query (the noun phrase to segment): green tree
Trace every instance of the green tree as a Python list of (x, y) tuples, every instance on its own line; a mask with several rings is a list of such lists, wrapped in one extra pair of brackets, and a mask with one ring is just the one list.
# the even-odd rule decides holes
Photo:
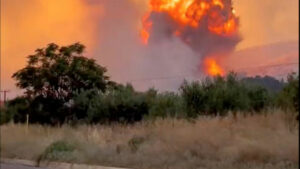
[(142, 120), (144, 116), (148, 114), (149, 110), (147, 102), (146, 95), (141, 92), (135, 91), (131, 85), (127, 84), (126, 86), (120, 85), (113, 89), (109, 89), (106, 93), (94, 89), (85, 91), (77, 95), (74, 99), (73, 113), (74, 122), (95, 123), (113, 123), (117, 122), (122, 123), (133, 123)]
[(30, 119), (38, 121), (42, 119), (43, 123), (62, 123), (68, 115), (66, 108), (76, 92), (92, 89), (97, 89), (103, 92), (106, 90), (109, 85), (113, 85), (114, 83), (110, 81), (108, 76), (105, 75), (106, 71), (106, 68), (99, 65), (92, 59), (83, 56), (84, 52), (85, 46), (79, 43), (71, 44), (73, 45), (59, 47), (57, 44), (51, 43), (45, 48), (37, 49), (33, 55), (28, 56), (28, 61), (26, 67), (14, 73), (12, 77), (17, 81), (17, 86), (20, 88), (25, 90), (26, 97), (29, 101), (30, 99), (31, 107), (30, 113), (36, 117)]
[[(161, 118), (173, 117), (174, 118), (181, 118), (186, 117), (185, 110), (184, 112), (183, 100), (181, 96), (176, 93), (172, 92), (162, 92), (164, 93), (159, 93), (149, 102), (148, 100), (149, 110), (149, 118), (153, 118), (154, 119), (158, 117)], [(149, 91), (145, 94), (149, 94), (150, 90)]]
[(299, 75), (294, 74), (296, 73), (292, 73), (290, 74), (289, 74), (287, 79), (288, 83), (287, 84), (279, 94), (277, 101), (278, 106), (279, 106), (284, 109), (287, 109), (292, 110), (298, 112), (299, 110)]
[(199, 115), (218, 115), (225, 116), (230, 110), (235, 114), (238, 112), (259, 112), (268, 106), (270, 100), (268, 91), (263, 87), (257, 86), (253, 86), (245, 85), (237, 76), (234, 72), (230, 72), (226, 77), (222, 77), (218, 76), (211, 78), (209, 77), (205, 80), (201, 82), (193, 82), (189, 83), (185, 81), (180, 89), (182, 98), (186, 107), (188, 117), (196, 117)]
[(28, 62), (26, 67), (13, 74), (13, 78), (17, 80), (17, 86), (23, 89), (25, 89), (28, 96), (35, 97), (39, 96), (55, 98), (60, 100), (67, 101), (71, 99), (75, 91), (96, 88), (105, 91), (110, 82), (109, 77), (105, 75), (106, 68), (96, 64), (95, 60), (84, 57), (83, 54), (85, 46), (79, 43), (77, 43), (64, 47), (60, 47), (57, 45), (52, 43), (45, 48), (37, 49), (35, 54), (28, 56)]

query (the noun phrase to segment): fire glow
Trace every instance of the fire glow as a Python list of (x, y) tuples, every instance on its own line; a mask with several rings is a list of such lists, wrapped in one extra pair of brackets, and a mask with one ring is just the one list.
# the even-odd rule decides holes
[[(235, 15), (235, 10), (233, 9), (231, 0), (149, 0), (149, 11), (144, 16), (142, 20), (142, 28), (140, 32), (142, 41), (146, 46), (154, 33), (152, 29), (155, 24), (159, 25), (161, 23), (155, 23), (155, 18), (151, 18), (153, 14), (158, 14), (167, 15), (172, 21), (172, 23), (166, 19), (170, 27), (164, 32), (169, 32), (173, 35), (180, 38), (189, 45), (198, 53), (200, 53), (202, 58), (204, 59), (204, 65), (201, 65), (210, 70), (205, 70), (205, 72), (212, 76), (217, 75), (224, 75), (224, 71), (216, 62), (212, 62), (213, 59), (209, 59), (208, 56), (213, 54), (228, 53), (232, 50), (239, 41), (237, 33), (238, 33), (238, 19)], [(207, 66), (209, 62), (211, 69)], [(208, 40), (210, 44), (205, 43)]]
[(215, 60), (211, 58), (206, 58), (204, 62), (205, 68), (206, 73), (212, 76), (224, 76), (225, 73), (223, 69), (217, 64), (216, 60)]

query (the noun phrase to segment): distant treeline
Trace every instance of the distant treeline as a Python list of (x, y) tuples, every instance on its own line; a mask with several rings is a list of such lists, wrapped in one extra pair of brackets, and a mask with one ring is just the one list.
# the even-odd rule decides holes
[(60, 47), (54, 44), (50, 44), (45, 48), (36, 50), (36, 54), (28, 56), (28, 65), (13, 75), (17, 82), (17, 86), (26, 90), (23, 96), (8, 101), (5, 106), (1, 108), (1, 124), (11, 121), (18, 123), (22, 123), (26, 122), (26, 116), (29, 115), (29, 123), (35, 123), (55, 125), (67, 124), (124, 123), (133, 123), (144, 119), (167, 118), (180, 118), (191, 119), (196, 118), (202, 115), (211, 116), (225, 116), (230, 112), (234, 114), (238, 112), (248, 114), (260, 113), (269, 108), (279, 108), (297, 113), (299, 109), (299, 76), (295, 74), (290, 74), (287, 79), (287, 82), (279, 81), (274, 78), (268, 76), (264, 77), (256, 77), (238, 78), (236, 74), (232, 72), (225, 77), (207, 77), (205, 80), (192, 82), (184, 81), (177, 92), (163, 92), (161, 93), (154, 89), (143, 92), (135, 91), (131, 84), (123, 85), (109, 80), (109, 77), (105, 75), (106, 69), (98, 64), (93, 60), (81, 56), (84, 49), (83, 45), (77, 43), (66, 47)]

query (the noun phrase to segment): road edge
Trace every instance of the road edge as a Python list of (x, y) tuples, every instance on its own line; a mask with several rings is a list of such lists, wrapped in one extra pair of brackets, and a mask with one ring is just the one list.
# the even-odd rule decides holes
[[(70, 163), (60, 162), (41, 162), (39, 166), (40, 167), (45, 167), (51, 169), (128, 169), (130, 168), (125, 168), (109, 167), (93, 165), (79, 164)], [(37, 167), (37, 162), (29, 160), (18, 159), (0, 158), (0, 162), (2, 163), (11, 164), (17, 164), (26, 166)]]

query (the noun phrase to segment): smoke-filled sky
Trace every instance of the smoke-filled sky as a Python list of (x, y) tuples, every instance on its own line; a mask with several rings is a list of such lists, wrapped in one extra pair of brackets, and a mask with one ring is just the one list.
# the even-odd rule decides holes
[[(107, 67), (112, 79), (122, 82), (131, 81), (138, 89), (144, 89), (153, 86), (163, 89), (176, 88), (183, 78), (155, 81), (157, 80), (148, 80), (157, 77), (168, 77), (176, 75), (182, 75), (187, 78), (186, 74), (192, 75), (197, 69), (197, 57), (191, 49), (178, 39), (175, 39), (147, 47), (142, 44), (139, 35), (139, 31), (141, 28), (141, 19), (147, 10), (147, 0), (1, 0), (1, 81), (2, 89), (8, 89), (15, 91), (14, 82), (10, 77), (14, 72), (23, 67), (26, 63), (26, 56), (33, 53), (36, 48), (45, 47), (49, 42), (54, 42), (60, 45), (67, 45), (76, 42), (81, 42), (87, 46), (86, 55), (97, 60), (98, 63)], [(233, 4), (237, 14), (240, 18), (240, 30), (243, 40), (237, 45), (237, 50), (245, 49), (250, 47), (263, 45), (277, 42), (298, 41), (298, 4), (299, 0), (234, 0)]]

